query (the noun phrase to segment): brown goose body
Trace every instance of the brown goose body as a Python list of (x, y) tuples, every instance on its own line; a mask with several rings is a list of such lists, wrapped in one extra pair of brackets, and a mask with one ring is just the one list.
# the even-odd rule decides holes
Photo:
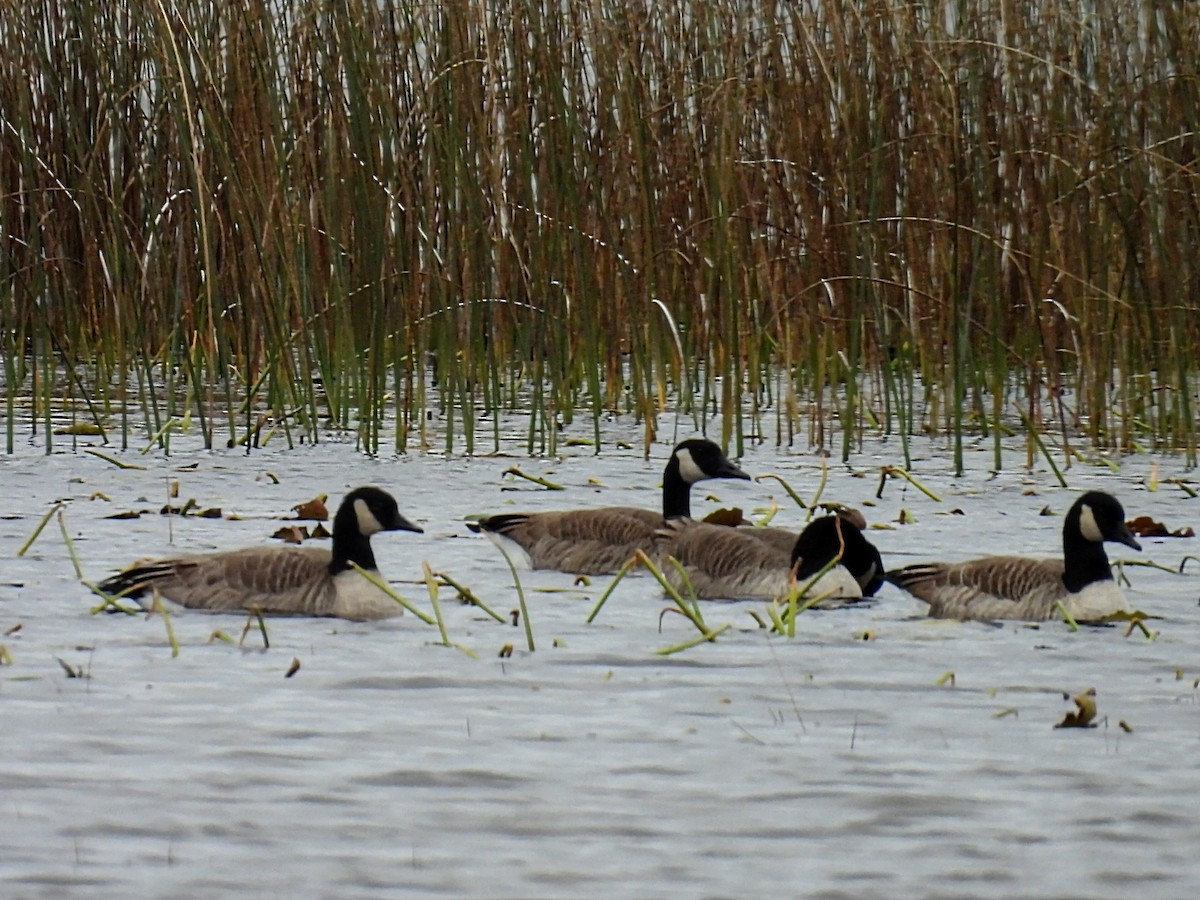
[[(1009, 619), (1041, 621), (1058, 616), (1057, 603), (1069, 603), (1070, 595), (1063, 582), (1065, 567), (1062, 560), (1041, 560), (1015, 556), (995, 556), (959, 563), (933, 563), (910, 566), (888, 575), (896, 584), (928, 604), (930, 616), (938, 618), (978, 619)], [(1089, 618), (1077, 602), (1073, 617)], [(1123, 607), (1123, 600), (1114, 601), (1105, 613)], [(1106, 583), (1119, 592), (1114, 583), (1110, 580)]]
[(1103, 542), (1118, 541), (1140, 551), (1140, 546), (1125, 524), (1123, 507), (1110, 495), (1095, 490), (1080, 497), (1065, 517), (1063, 529), (1064, 556), (1060, 559), (1035, 559), (1017, 556), (995, 556), (957, 563), (929, 563), (913, 565), (887, 573), (887, 579), (927, 603), (931, 617), (986, 620), (1005, 619), (1042, 621), (1061, 616), (1060, 604), (1076, 621), (1096, 620), (1128, 608), (1124, 593), (1112, 578)]
[(402, 607), (354, 568), (354, 564), (379, 578), (369, 539), (372, 534), (385, 530), (422, 531), (399, 514), (392, 496), (376, 488), (359, 488), (347, 495), (334, 519), (333, 549), (298, 547), (254, 547), (215, 553), (186, 555), (139, 563), (101, 583), (100, 589), (108, 594), (137, 598), (156, 591), (163, 597), (184, 607), (214, 612), (257, 610), (263, 614), (336, 617), (358, 620), (379, 619), (401, 614)]
[[(864, 587), (877, 588), (881, 567), (876, 549), (870, 545), (850, 518), (826, 517), (812, 521), (799, 535), (789, 534), (786, 549), (781, 549), (782, 542), (757, 534), (762, 529), (737, 528), (673, 519), (658, 530), (660, 555), (673, 557), (679, 562), (698, 597), (705, 599), (774, 599), (788, 594), (794, 579), (802, 584), (820, 575), (809, 591), (815, 595), (826, 594), (832, 599), (855, 599), (864, 596)], [(677, 569), (668, 563), (662, 568), (672, 586), (682, 590), (684, 580)], [(852, 511), (860, 522), (862, 516)]]
[(749, 476), (728, 459), (716, 444), (702, 439), (690, 439), (676, 445), (667, 463), (663, 478), (663, 509), (661, 513), (636, 507), (607, 507), (589, 510), (573, 510), (493, 515), (470, 524), (471, 530), (486, 532), (498, 540), (510, 542), (512, 548), (525, 556), (532, 568), (551, 569), (580, 574), (607, 574), (615, 572), (639, 550), (652, 554), (656, 548), (655, 530), (668, 519), (690, 516), (690, 486), (700, 480), (719, 478), (749, 480)]
[(680, 563), (697, 597), (704, 599), (730, 599), (773, 598), (787, 594), (790, 578), (790, 550), (796, 539), (793, 535), (787, 550), (781, 551), (771, 540), (762, 540), (752, 533), (755, 529), (711, 524), (685, 519), (674, 519), (663, 524), (657, 531), (657, 554), (664, 559), (662, 570), (669, 583), (678, 590), (684, 590), (684, 580), (677, 568), (665, 560), (669, 555)]
[(583, 574), (603, 574), (615, 572), (639, 549), (652, 553), (654, 546), (654, 529), (664, 521), (661, 515), (652, 511), (629, 507), (606, 507), (592, 510), (559, 511), (529, 514), (514, 514), (489, 517), (485, 530), (514, 542), (534, 567)]
[(800, 532), (779, 526), (757, 527), (747, 525), (737, 526), (737, 532), (762, 544), (770, 551), (781, 555), (785, 560), (789, 557), (799, 533)]

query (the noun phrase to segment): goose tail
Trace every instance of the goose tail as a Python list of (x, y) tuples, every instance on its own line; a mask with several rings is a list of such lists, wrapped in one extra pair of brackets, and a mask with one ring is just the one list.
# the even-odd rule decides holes
[(126, 597), (136, 600), (153, 587), (153, 582), (169, 575), (173, 571), (171, 563), (149, 563), (140, 565), (135, 565), (101, 582), (97, 587), (107, 595)]

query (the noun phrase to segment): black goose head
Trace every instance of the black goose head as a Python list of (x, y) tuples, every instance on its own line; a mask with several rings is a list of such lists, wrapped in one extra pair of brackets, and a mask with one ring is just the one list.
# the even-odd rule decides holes
[(750, 480), (750, 476), (729, 459), (716, 443), (705, 439), (688, 439), (675, 446), (664, 470), (663, 485), (663, 507), (664, 519), (690, 516), (690, 486), (700, 480), (720, 478)]
[(1123, 507), (1115, 497), (1103, 491), (1089, 491), (1081, 496), (1070, 509), (1064, 522), (1064, 543), (1079, 537), (1088, 543), (1101, 544), (1106, 541), (1118, 542), (1140, 551), (1140, 545), (1127, 526)]
[(367, 486), (354, 489), (345, 496), (335, 516), (333, 526), (333, 557), (330, 570), (335, 573), (349, 567), (352, 562), (366, 569), (375, 569), (375, 560), (370, 545), (370, 536), (381, 531), (406, 530), (423, 534), (423, 529), (409, 521), (400, 514), (394, 497), (383, 489)]
[(726, 478), (750, 480), (750, 476), (729, 459), (716, 443), (706, 439), (688, 439), (676, 445), (668, 462), (668, 471), (673, 469), (680, 479), (689, 485), (705, 479)]
[(847, 509), (836, 514), (814, 520), (801, 532), (792, 550), (791, 563), (797, 570), (797, 578), (810, 578), (840, 555), (840, 562), (859, 584), (865, 596), (874, 596), (883, 582), (883, 565), (877, 549), (863, 535), (858, 524), (866, 522), (857, 510)]
[(1112, 495), (1100, 491), (1089, 491), (1081, 496), (1070, 508), (1063, 524), (1064, 571), (1063, 583), (1070, 592), (1078, 592), (1089, 584), (1112, 579), (1108, 558), (1103, 545), (1105, 541), (1119, 542), (1140, 551), (1141, 547), (1126, 525), (1123, 507)]

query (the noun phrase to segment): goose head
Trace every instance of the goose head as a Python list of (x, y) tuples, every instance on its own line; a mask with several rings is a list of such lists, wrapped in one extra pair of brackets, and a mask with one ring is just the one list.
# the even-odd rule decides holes
[(343, 500), (335, 517), (333, 529), (335, 537), (340, 533), (355, 533), (366, 538), (381, 531), (402, 530), (423, 533), (423, 529), (408, 520), (399, 513), (397, 502), (391, 494), (377, 487), (365, 486), (349, 492)]
[(1072, 506), (1064, 522), (1064, 540), (1069, 541), (1077, 536), (1090, 543), (1099, 544), (1108, 541), (1122, 543), (1140, 552), (1141, 546), (1127, 526), (1123, 507), (1115, 497), (1103, 491), (1089, 491), (1081, 496)]
[(690, 485), (705, 479), (726, 478), (745, 480), (750, 480), (750, 476), (729, 459), (716, 443), (706, 439), (688, 439), (677, 444), (668, 463), (668, 472), (674, 471), (683, 482)]

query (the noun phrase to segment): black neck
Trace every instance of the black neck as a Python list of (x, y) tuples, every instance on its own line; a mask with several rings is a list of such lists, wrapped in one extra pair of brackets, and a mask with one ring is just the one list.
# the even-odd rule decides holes
[(1078, 526), (1071, 528), (1069, 522), (1064, 531), (1064, 570), (1063, 581), (1068, 590), (1074, 593), (1093, 583), (1112, 579), (1108, 558), (1102, 543), (1086, 540), (1078, 531)]
[(663, 511), (664, 519), (690, 517), (690, 495), (691, 485), (683, 479), (678, 458), (673, 452), (664, 471), (663, 482)]
[(357, 513), (352, 505), (343, 504), (336, 515), (333, 526), (332, 557), (330, 565), (330, 573), (335, 574), (350, 568), (353, 563), (364, 569), (372, 570), (376, 569), (376, 562), (368, 537), (364, 536), (358, 528)]

